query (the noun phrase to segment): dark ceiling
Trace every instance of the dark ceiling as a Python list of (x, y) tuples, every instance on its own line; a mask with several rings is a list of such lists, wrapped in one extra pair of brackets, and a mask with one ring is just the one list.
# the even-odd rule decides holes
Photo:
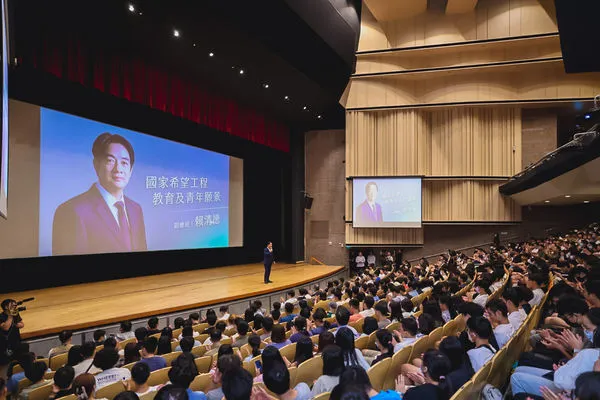
[(217, 92), (269, 114), (297, 129), (340, 128), (344, 127), (344, 111), (338, 101), (354, 68), (356, 46), (360, 27), (360, 0), (263, 0), (257, 1), (209, 0), (196, 1), (172, 0), (166, 1), (148, 0), (126, 1), (102, 0), (73, 1), (19, 0), (13, 2), (13, 32), (17, 46), (28, 42), (22, 38), (51, 31), (73, 31), (92, 47), (143, 59), (148, 63), (165, 68), (195, 82), (199, 82)]

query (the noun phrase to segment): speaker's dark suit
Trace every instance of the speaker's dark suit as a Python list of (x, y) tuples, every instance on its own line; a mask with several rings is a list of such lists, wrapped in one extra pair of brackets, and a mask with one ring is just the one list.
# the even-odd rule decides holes
[(119, 226), (108, 206), (95, 184), (89, 190), (67, 201), (59, 206), (54, 214), (52, 243), (53, 255), (124, 252), (131, 251), (143, 251), (147, 250), (145, 227), (142, 209), (138, 203), (125, 196), (124, 200), (131, 237), (131, 248), (127, 247), (119, 233)]

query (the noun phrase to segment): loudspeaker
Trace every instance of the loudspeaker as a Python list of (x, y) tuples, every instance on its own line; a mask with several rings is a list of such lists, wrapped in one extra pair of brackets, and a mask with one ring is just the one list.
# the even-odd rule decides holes
[(313, 200), (314, 199), (310, 196), (306, 195), (304, 197), (304, 202), (305, 204), (304, 208), (308, 210), (310, 210), (312, 206)]
[(597, 24), (600, 13), (600, 2), (596, 0), (584, 0), (580, 1), (566, 0), (555, 0), (556, 12), (564, 64), (566, 73), (572, 73), (593, 72), (600, 71), (600, 55), (597, 50), (600, 46), (600, 37), (598, 34)]

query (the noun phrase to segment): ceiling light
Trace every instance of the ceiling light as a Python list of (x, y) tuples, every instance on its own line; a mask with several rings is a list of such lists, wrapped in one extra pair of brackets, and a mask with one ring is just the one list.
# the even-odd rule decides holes
[(242, 75), (244, 74), (244, 70), (242, 69), (240, 69), (239, 74)]
[(550, 203), (550, 200), (546, 200), (543, 202), (547, 203)]
[(285, 95), (287, 96), (284, 96), (284, 100), (288, 101), (289, 100), (289, 96)]
[(321, 115), (317, 115), (318, 120), (319, 119), (322, 119), (322, 116)]
[(196, 43), (193, 43), (193, 47), (196, 47)]
[(139, 12), (140, 17), (142, 14), (143, 16), (142, 12)]
[(174, 37), (178, 37), (180, 36), (180, 32), (178, 30), (174, 29), (173, 31), (173, 35)]
[(585, 200), (583, 203), (587, 204), (591, 202), (589, 200)]
[(305, 106), (304, 105), (303, 110), (307, 110), (307, 106)]
[(572, 195), (566, 195), (563, 197), (568, 198), (572, 197), (570, 196)]
[(133, 4), (129, 4), (128, 6), (128, 10), (131, 12), (135, 12), (135, 8)]
[(209, 54), (209, 57), (213, 57), (214, 55), (213, 51), (212, 53), (211, 51)]
[(268, 83), (264, 83), (266, 84), (263, 84), (263, 86), (265, 89), (269, 88), (269, 84)]

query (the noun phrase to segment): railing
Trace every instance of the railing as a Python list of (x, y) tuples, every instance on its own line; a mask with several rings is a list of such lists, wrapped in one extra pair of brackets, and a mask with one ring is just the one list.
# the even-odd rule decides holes
[[(458, 251), (462, 251), (485, 247), (493, 244), (493, 242), (487, 242), (485, 243), (479, 244), (465, 247), (461, 248), (454, 249), (452, 250)], [(418, 261), (422, 258), (429, 260), (431, 258), (435, 258), (447, 253), (447, 251), (443, 251), (436, 254), (424, 256), (408, 260), (410, 263)], [(505, 242), (517, 241), (519, 240), (519, 236), (508, 236), (501, 241)]]
[(316, 258), (315, 257), (311, 257), (310, 260), (310, 264), (327, 265)]

